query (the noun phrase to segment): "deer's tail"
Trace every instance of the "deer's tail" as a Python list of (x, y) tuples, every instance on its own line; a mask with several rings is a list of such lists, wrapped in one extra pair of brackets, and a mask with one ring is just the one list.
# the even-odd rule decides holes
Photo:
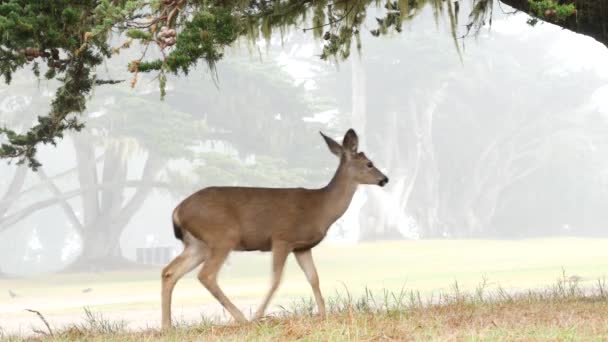
[(181, 227), (174, 221), (173, 224), (174, 233), (175, 237), (179, 240), (183, 240), (183, 235)]
[(179, 240), (182, 240), (183, 242), (183, 233), (177, 218), (177, 213), (175, 210), (172, 217), (172, 220), (174, 232), (175, 237)]

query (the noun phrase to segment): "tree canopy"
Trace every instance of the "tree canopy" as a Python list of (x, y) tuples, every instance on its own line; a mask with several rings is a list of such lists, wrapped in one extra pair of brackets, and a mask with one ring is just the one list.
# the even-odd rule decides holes
[[(370, 0), (348, 1), (326, 0), (230, 0), (226, 1), (192, 0), (66, 0), (50, 1), (0, 0), (0, 74), (6, 83), (10, 83), (13, 73), (18, 69), (29, 68), (35, 76), (58, 80), (62, 83), (47, 114), (37, 113), (37, 123), (22, 131), (7, 127), (0, 128), (5, 140), (0, 148), (0, 158), (14, 159), (35, 169), (41, 165), (36, 158), (37, 146), (41, 144), (55, 144), (67, 130), (81, 130), (84, 124), (77, 115), (86, 108), (86, 100), (96, 85), (112, 84), (126, 80), (101, 79), (96, 76), (96, 67), (125, 49), (140, 48), (142, 57), (130, 61), (126, 66), (133, 76), (130, 82), (135, 87), (139, 73), (155, 73), (164, 98), (168, 73), (187, 75), (199, 62), (206, 63), (212, 70), (223, 55), (223, 49), (241, 38), (250, 42), (271, 38), (274, 33), (283, 34), (289, 29), (299, 28), (323, 42), (320, 58), (338, 60), (348, 58), (352, 44), (361, 49), (360, 33), (363, 29), (376, 36), (402, 31), (402, 23), (413, 18), (426, 5), (432, 6), (436, 17), (446, 16), (450, 23), (455, 44), (459, 36), (457, 29), (460, 5), (458, 1), (429, 0)], [(583, 23), (582, 33), (589, 32), (589, 20), (599, 30), (606, 21), (605, 12), (598, 15), (591, 11), (593, 0), (586, 0), (584, 10), (578, 12), (571, 1), (553, 0), (530, 0), (526, 3), (510, 0), (504, 2), (526, 11), (537, 17), (576, 30), (579, 22)], [(465, 34), (477, 31), (486, 24), (490, 24), (494, 0), (474, 0), (468, 18)], [(371, 7), (376, 20), (370, 26), (365, 22)], [(601, 40), (601, 35), (589, 34)]]

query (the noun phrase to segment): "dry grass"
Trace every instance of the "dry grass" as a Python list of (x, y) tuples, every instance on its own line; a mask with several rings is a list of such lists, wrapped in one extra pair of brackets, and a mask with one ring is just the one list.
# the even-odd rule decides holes
[[(56, 332), (39, 332), (38, 336), (28, 338), (37, 341), (221, 341), (360, 341), (393, 340), (404, 341), (429, 340), (448, 341), (505, 340), (509, 341), (564, 340), (599, 341), (608, 340), (608, 295), (605, 281), (599, 280), (594, 288), (581, 288), (577, 278), (564, 275), (547, 290), (513, 294), (498, 288), (490, 290), (484, 280), (474, 292), (464, 293), (455, 282), (450, 293), (425, 299), (416, 291), (385, 292), (374, 294), (367, 290), (362, 297), (354, 298), (347, 291), (328, 300), (329, 316), (324, 321), (313, 315), (314, 303), (310, 300), (303, 300), (283, 310), (282, 314), (259, 322), (242, 325), (221, 324), (207, 321), (197, 324), (177, 324), (176, 328), (162, 333), (157, 330), (130, 332), (125, 330), (123, 322), (109, 322), (99, 315), (87, 311), (84, 322)], [(3, 336), (5, 340), (22, 340), (17, 337)]]

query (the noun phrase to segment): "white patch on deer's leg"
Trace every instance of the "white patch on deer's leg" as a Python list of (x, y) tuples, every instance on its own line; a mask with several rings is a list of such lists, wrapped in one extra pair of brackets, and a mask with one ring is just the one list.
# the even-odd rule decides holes
[(162, 285), (161, 293), (162, 317), (161, 324), (163, 330), (171, 327), (171, 309), (172, 293), (177, 281), (204, 261), (205, 257), (205, 245), (200, 241), (195, 239), (189, 234), (184, 236), (185, 245), (184, 249), (180, 255), (179, 255), (164, 268), (161, 273)]
[(233, 317), (238, 323), (246, 323), (247, 321), (245, 317), (242, 313), (227, 297), (223, 292), (217, 283), (217, 275), (226, 258), (233, 248), (211, 248), (209, 256), (199, 273), (198, 278), (200, 281), (207, 289), (222, 305)]
[(274, 293), (277, 289), (280, 283), (285, 263), (288, 256), (290, 252), (286, 244), (273, 243), (272, 255), (273, 261), (273, 268), (272, 281), (271, 286), (264, 300), (258, 309), (254, 317), (254, 320), (258, 320), (263, 317), (265, 311)]
[(312, 288), (318, 308), (319, 314), (324, 319), (326, 315), (324, 299), (323, 298), (320, 289), (319, 279), (313, 259), (311, 249), (308, 250), (294, 253), (297, 261), (299, 265), (305, 274)]

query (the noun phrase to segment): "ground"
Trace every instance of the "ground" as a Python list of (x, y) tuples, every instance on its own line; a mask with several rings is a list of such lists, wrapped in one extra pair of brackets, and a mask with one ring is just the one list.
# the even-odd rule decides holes
[[(289, 314), (293, 307), (306, 309), (304, 314), (242, 327), (209, 325), (210, 320), (227, 321), (220, 305), (199, 285), (194, 272), (176, 286), (173, 310), (177, 322), (195, 324), (172, 333), (176, 340), (188, 339), (192, 336), (208, 336), (211, 330), (228, 340), (246, 336), (255, 339), (282, 339), (294, 332), (293, 337), (310, 335), (313, 341), (324, 330), (327, 336), (335, 334), (337, 340), (381, 339), (379, 332), (385, 331), (387, 338), (398, 338), (398, 334), (407, 334), (414, 339), (445, 338), (467, 339), (472, 336), (491, 338), (524, 338), (530, 333), (531, 339), (554, 336), (580, 338), (604, 334), (608, 331), (607, 305), (604, 296), (557, 298), (511, 301), (498, 298), (491, 304), (490, 296), (485, 303), (445, 303), (441, 306), (440, 294), (477, 293), (481, 286), (486, 293), (522, 294), (528, 289), (545, 290), (555, 288), (556, 281), (575, 283), (580, 288), (594, 289), (608, 272), (608, 239), (555, 238), (520, 240), (463, 240), (379, 242), (348, 246), (324, 244), (315, 249), (315, 257), (323, 291), (329, 302), (338, 298), (359, 298), (368, 291), (378, 298), (397, 298), (401, 294), (420, 296), (425, 305), (414, 308), (397, 308), (392, 312), (372, 312), (359, 309), (338, 311), (326, 322), (309, 315), (311, 290), (294, 261), (289, 261), (283, 283), (273, 304), (272, 312), (279, 316)], [(27, 309), (37, 310), (45, 316), (54, 331), (77, 324), (85, 324), (91, 320), (85, 317), (84, 308), (104, 322), (125, 321), (127, 330), (157, 329), (160, 321), (160, 268), (155, 270), (86, 274), (57, 274), (24, 279), (0, 280), (0, 325), (6, 336), (13, 334), (36, 336), (33, 330), (46, 331), (42, 321)], [(258, 253), (242, 253), (233, 255), (220, 277), (220, 284), (228, 295), (248, 314), (253, 311), (267, 289), (270, 279), (270, 255)], [(166, 339), (155, 332), (147, 332), (149, 339)], [(451, 327), (447, 331), (438, 328), (445, 324)], [(590, 324), (577, 325), (579, 318)], [(18, 296), (13, 299), (8, 293), (9, 289)]]

